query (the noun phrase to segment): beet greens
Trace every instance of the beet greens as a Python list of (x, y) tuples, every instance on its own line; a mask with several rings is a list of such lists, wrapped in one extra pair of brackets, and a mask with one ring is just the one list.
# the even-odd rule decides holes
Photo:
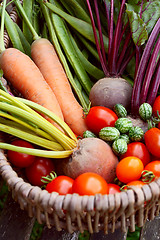
[[(102, 1), (94, 0), (93, 3), (90, 3), (90, 0), (86, 0), (92, 24), (96, 45), (100, 60), (102, 68), (104, 72), (107, 77), (111, 76), (116, 77), (121, 76), (126, 68), (126, 67), (134, 55), (135, 53), (135, 47), (133, 42), (129, 24), (129, 20), (126, 17), (125, 6), (126, 0), (122, 0), (120, 7), (117, 6), (117, 1), (111, 0), (109, 5), (108, 1)], [(101, 19), (100, 5), (104, 6), (107, 25), (108, 26), (107, 31), (108, 36), (109, 40), (108, 49), (108, 53), (106, 54), (104, 46), (103, 39), (102, 27), (103, 23)], [(117, 9), (119, 8), (118, 15), (117, 14)], [(96, 28), (99, 30), (97, 34)], [(117, 20), (114, 19), (117, 18)]]
[[(160, 34), (160, 0), (124, 0), (120, 1), (116, 0), (104, 0), (100, 1), (96, 0), (90, 1), (91, 0), (86, 0), (91, 20), (97, 49), (104, 74), (108, 77), (120, 77), (125, 71), (129, 72), (127, 67), (132, 58), (135, 60), (133, 90), (131, 104), (131, 111), (133, 115), (139, 114), (138, 113), (139, 106), (146, 101), (152, 105), (158, 93), (160, 81)], [(107, 32), (109, 41), (108, 48), (108, 52), (105, 51), (103, 40), (103, 32), (102, 27), (104, 24), (101, 18), (102, 13), (100, 11), (103, 5), (107, 27)], [(98, 29), (98, 34), (96, 30), (96, 29)]]

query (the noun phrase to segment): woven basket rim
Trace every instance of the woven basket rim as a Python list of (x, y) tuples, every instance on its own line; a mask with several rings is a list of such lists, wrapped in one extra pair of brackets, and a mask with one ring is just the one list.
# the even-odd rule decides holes
[[(159, 207), (156, 209), (158, 203), (158, 207), (159, 206), (160, 192), (160, 178), (150, 183), (145, 185), (141, 188), (132, 187), (127, 191), (114, 194), (108, 194), (103, 195), (99, 194), (88, 196), (82, 196), (75, 194), (60, 195), (56, 192), (50, 193), (45, 190), (46, 189), (42, 190), (39, 186), (34, 186), (27, 182), (22, 178), (18, 176), (17, 172), (14, 170), (2, 150), (0, 153), (0, 173), (2, 177), (6, 182), (10, 190), (14, 199), (19, 202), (21, 209), (26, 209), (31, 217), (36, 217), (39, 223), (45, 223), (49, 227), (53, 224), (52, 219), (45, 218), (44, 216), (47, 212), (47, 214), (54, 213), (61, 219), (67, 218), (66, 214), (72, 215), (76, 214), (80, 214), (84, 212), (89, 213), (91, 218), (93, 212), (96, 212), (96, 214), (109, 213), (109, 217), (110, 219), (109, 223), (112, 230), (114, 232), (118, 225), (125, 232), (127, 225), (134, 229), (135, 229), (135, 224), (138, 224), (138, 221), (143, 225), (147, 218), (152, 220), (159, 212)], [(70, 233), (78, 229), (82, 232), (86, 229), (88, 230), (88, 221), (92, 223), (94, 221), (91, 219), (87, 221), (87, 227), (75, 226), (73, 227), (71, 223), (66, 225), (62, 220), (62, 223), (55, 227), (59, 230), (67, 227), (67, 229)], [(123, 215), (125, 222), (124, 227), (120, 221), (116, 222), (117, 219), (122, 218)], [(39, 215), (33, 211), (34, 212), (29, 212), (30, 208), (32, 208), (35, 207), (37, 212), (39, 210)], [(151, 216), (145, 214), (154, 208), (154, 211)], [(134, 222), (127, 222), (134, 216), (135, 219)], [(90, 226), (89, 232), (93, 233), (94, 229)], [(135, 217), (138, 212), (139, 216), (139, 220)], [(100, 228), (104, 229), (105, 225), (103, 224)], [(97, 227), (101, 223), (97, 223)], [(115, 220), (112, 220), (114, 216)], [(66, 211), (67, 213), (63, 212)]]

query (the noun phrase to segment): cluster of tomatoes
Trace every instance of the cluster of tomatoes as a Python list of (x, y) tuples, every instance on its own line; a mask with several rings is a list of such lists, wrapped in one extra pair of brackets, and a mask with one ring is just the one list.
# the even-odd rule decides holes
[[(112, 194), (120, 191), (130, 185), (138, 186), (140, 187), (156, 178), (160, 177), (160, 124), (157, 124), (156, 126), (145, 132), (143, 141), (139, 142), (132, 142), (128, 144), (127, 152), (119, 157), (119, 162), (116, 169), (116, 174), (119, 184), (113, 183), (107, 183), (99, 174), (88, 172), (80, 175), (74, 181), (72, 178), (65, 176), (56, 176), (55, 171), (55, 165), (53, 159), (38, 157), (22, 153), (9, 150), (8, 153), (8, 158), (13, 166), (23, 169), (28, 180), (32, 185), (41, 186), (45, 185), (42, 181), (43, 177), (52, 176), (45, 187), (48, 192), (57, 192), (61, 195), (76, 193), (80, 195), (93, 195), (97, 193), (104, 194)], [(106, 126), (114, 126), (117, 116), (112, 110), (102, 107), (92, 107), (86, 118), (87, 126), (97, 135), (100, 129)], [(17, 139), (12, 142), (13, 145), (22, 147), (35, 148), (32, 144), (23, 140)], [(153, 111), (157, 117), (157, 112), (160, 112), (160, 97), (158, 97), (153, 106)]]
[[(43, 176), (45, 181), (51, 175), (50, 181), (46, 184), (45, 189), (49, 192), (57, 192), (61, 195), (76, 193), (80, 195), (93, 195), (97, 193), (106, 194), (113, 192), (114, 187), (118, 192), (120, 187), (117, 184), (115, 188), (113, 184), (109, 184), (99, 175), (95, 173), (89, 173), (89, 172), (82, 174), (74, 180), (67, 176), (62, 175), (58, 176), (54, 173), (55, 169), (55, 165), (53, 160), (48, 158), (36, 157), (35, 156), (9, 150), (8, 151), (8, 158), (11, 163), (15, 167), (25, 170), (25, 174), (28, 180), (31, 184), (36, 186), (40, 186), (40, 187), (44, 185)], [(35, 148), (32, 144), (23, 140), (18, 139), (13, 141), (12, 144), (18, 146), (22, 147)]]
[[(128, 144), (127, 148), (127, 152), (119, 157), (119, 163), (116, 169), (116, 174), (120, 184), (127, 184), (127, 186), (132, 185), (141, 187), (141, 186), (152, 181), (156, 178), (160, 177), (160, 117), (158, 113), (160, 113), (160, 96), (158, 96), (155, 101), (152, 108), (153, 114), (157, 121), (157, 124), (145, 132), (143, 141), (132, 142)], [(118, 118), (114, 111), (110, 109), (103, 107), (99, 106), (95, 106), (90, 109), (89, 113), (86, 117), (86, 123), (90, 130), (98, 136), (98, 134), (102, 128), (107, 127), (114, 127), (115, 123)]]

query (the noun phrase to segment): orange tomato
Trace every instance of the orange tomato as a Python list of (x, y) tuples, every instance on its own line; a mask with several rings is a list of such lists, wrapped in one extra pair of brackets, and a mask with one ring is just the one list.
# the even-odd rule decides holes
[(123, 159), (119, 162), (116, 169), (116, 173), (117, 177), (121, 182), (126, 183), (136, 180), (138, 180), (141, 176), (142, 171), (144, 170), (144, 166), (142, 162), (139, 158), (132, 156), (131, 156)]

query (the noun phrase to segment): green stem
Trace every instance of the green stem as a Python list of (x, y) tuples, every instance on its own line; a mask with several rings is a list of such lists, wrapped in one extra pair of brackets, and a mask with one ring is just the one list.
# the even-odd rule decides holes
[[(15, 98), (20, 100), (24, 103), (30, 107), (34, 109), (34, 110), (44, 114), (53, 120), (64, 130), (67, 135), (68, 136), (72, 138), (73, 140), (77, 141), (77, 138), (76, 140), (75, 135), (69, 127), (65, 122), (61, 121), (60, 120), (56, 115), (47, 109), (42, 106), (39, 105), (26, 99), (17, 98)], [(48, 122), (47, 119), (46, 121)]]
[(30, 142), (39, 146), (52, 150), (60, 150), (58, 151), (64, 150), (62, 146), (59, 144), (55, 142), (45, 139), (41, 137), (36, 136), (28, 132), (25, 132), (25, 131), (18, 128), (19, 127), (18, 123), (16, 128), (16, 123), (14, 128), (12, 125), (12, 121), (5, 120), (2, 118), (0, 118), (0, 131), (7, 133), (22, 139), (26, 141)]
[[(23, 0), (23, 9), (24, 11), (27, 16), (27, 17), (32, 24), (33, 7), (33, 0)], [(28, 26), (26, 22), (24, 21), (22, 21), (22, 25), (23, 33), (25, 37), (28, 41), (31, 44), (33, 40), (32, 38), (32, 34), (28, 28)]]
[(1, 12), (2, 10), (1, 21), (0, 36), (0, 53), (1, 53), (5, 50), (4, 39), (4, 22), (5, 14), (6, 0), (3, 0), (3, 4), (2, 8)]
[(33, 38), (33, 40), (39, 39), (40, 37), (39, 36), (33, 27), (26, 14), (19, 0), (15, 0), (14, 2), (16, 6), (23, 18), (32, 34)]
[(1, 143), (0, 141), (0, 149), (3, 149), (10, 150), (23, 153), (36, 156), (50, 158), (57, 158), (61, 159), (62, 158), (66, 158), (70, 156), (72, 154), (73, 150), (57, 151), (51, 151), (47, 150), (35, 149), (20, 147), (5, 143)]
[[(67, 124), (58, 117), (53, 113), (49, 110), (42, 106), (29, 100), (21, 98), (15, 97), (12, 96), (1, 90), (0, 89), (0, 94), (5, 98), (12, 102), (15, 106), (17, 106), (22, 109), (32, 114), (33, 115), (38, 116), (36, 117), (41, 118), (41, 120), (47, 124), (51, 124), (51, 126), (53, 126), (52, 124), (48, 122), (45, 118), (41, 116), (38, 112), (42, 113), (50, 118), (54, 121), (64, 130), (66, 134), (74, 140), (77, 141), (77, 140), (74, 134)], [(60, 130), (58, 131), (61, 133), (62, 133)]]
[(40, 129), (36, 127), (34, 127), (26, 122), (21, 120), (21, 119), (15, 117), (11, 115), (4, 112), (1, 112), (0, 110), (0, 116), (4, 118), (10, 119), (12, 122), (13, 125), (13, 122), (20, 124), (18, 125), (25, 128), (29, 130), (33, 133), (35, 133), (35, 134), (45, 138), (52, 141), (55, 141), (54, 138), (53, 138), (47, 133)]
[(58, 129), (49, 122), (45, 121), (39, 117), (28, 112), (27, 112), (24, 110), (9, 104), (8, 103), (0, 102), (0, 108), (2, 111), (6, 111), (10, 112), (10, 113), (15, 115), (20, 116), (20, 117), (37, 124), (38, 127), (43, 129), (43, 130), (47, 132), (52, 136), (66, 149), (71, 149), (75, 147), (75, 142), (68, 137), (64, 134)]

